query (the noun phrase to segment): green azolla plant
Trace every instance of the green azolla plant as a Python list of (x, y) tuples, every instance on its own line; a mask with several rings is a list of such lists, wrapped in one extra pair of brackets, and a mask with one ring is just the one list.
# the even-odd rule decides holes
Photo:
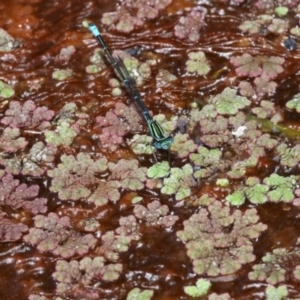
[(230, 183), (228, 179), (226, 178), (219, 178), (218, 180), (217, 178), (216, 185), (217, 185), (221, 187), (225, 187), (229, 186)]
[(299, 254), (290, 252), (283, 248), (277, 248), (272, 251), (272, 253), (267, 253), (262, 259), (262, 263), (253, 266), (253, 270), (248, 275), (249, 279), (252, 280), (266, 281), (268, 283), (273, 285), (285, 280), (286, 271), (284, 267), (288, 261), (294, 261), (295, 259), (299, 259)]
[(172, 116), (169, 121), (164, 114), (156, 114), (158, 115), (154, 115), (153, 118), (155, 120), (159, 123), (167, 135), (171, 134), (171, 132), (172, 132), (177, 128), (177, 124), (178, 118), (177, 116)]
[(62, 81), (67, 79), (73, 75), (73, 71), (70, 69), (62, 69), (58, 70), (55, 70), (52, 74), (52, 78), (58, 80)]
[(270, 188), (266, 185), (260, 183), (260, 179), (256, 177), (250, 177), (245, 181), (246, 186), (239, 189), (234, 192), (226, 197), (226, 201), (227, 200), (233, 205), (238, 206), (243, 204), (246, 198), (251, 202), (255, 204), (260, 204), (265, 203), (268, 199), (267, 195), (266, 195), (269, 189)]
[(219, 149), (209, 149), (203, 146), (199, 146), (197, 150), (197, 153), (192, 153), (190, 156), (190, 160), (197, 166), (202, 168), (194, 173), (195, 178), (203, 178), (209, 176), (211, 173), (210, 168), (213, 169), (219, 166), (222, 153)]
[(286, 285), (281, 285), (276, 288), (275, 286), (268, 286), (266, 289), (266, 300), (279, 300), (286, 299), (289, 293)]
[(169, 173), (170, 169), (170, 166), (168, 162), (166, 161), (161, 161), (163, 162), (159, 162), (150, 167), (147, 171), (147, 176), (150, 178), (154, 178), (154, 179), (158, 178), (162, 178), (166, 177)]
[(231, 194), (225, 198), (233, 205), (238, 206), (243, 204), (246, 199), (255, 204), (260, 204), (264, 203), (268, 200), (273, 202), (277, 202), (281, 201), (286, 202), (291, 202), (295, 198), (294, 191), (296, 189), (297, 181), (297, 176), (284, 177), (277, 174), (273, 174), (270, 176), (265, 178), (261, 184), (260, 178), (254, 177), (250, 177), (246, 180), (245, 185), (235, 191)]
[(264, 179), (263, 182), (264, 183), (268, 185), (270, 190), (267, 194), (270, 200), (270, 201), (277, 202), (281, 201), (286, 202), (290, 202), (295, 198), (294, 193), (294, 189), (296, 188), (298, 176), (296, 176), (292, 175), (288, 177), (284, 177), (277, 174), (272, 174), (271, 176)]
[[(247, 20), (242, 23), (239, 27), (243, 32), (247, 32), (250, 34), (258, 34), (263, 26), (264, 26), (265, 29), (271, 21), (272, 21), (273, 17), (267, 14), (261, 14), (260, 16), (259, 14), (255, 20)], [(250, 57), (249, 61), (250, 67), (253, 60), (253, 59), (254, 58)], [(246, 62), (243, 58), (243, 60), (240, 60), (245, 64), (247, 64), (247, 59)], [(248, 59), (249, 53), (248, 56), (244, 56)]]
[(72, 144), (73, 140), (77, 134), (75, 130), (74, 130), (69, 122), (64, 121), (59, 123), (55, 131), (47, 130), (45, 132), (45, 139), (47, 143), (52, 144), (56, 146), (62, 145), (69, 146)]
[(211, 282), (205, 279), (198, 279), (195, 285), (187, 286), (184, 287), (184, 292), (188, 295), (192, 297), (199, 297), (203, 296), (207, 294), (211, 286)]
[(119, 56), (123, 61), (125, 66), (129, 73), (132, 78), (134, 79), (137, 86), (140, 86), (150, 77), (151, 73), (151, 69), (149, 64), (145, 62), (141, 62), (137, 59), (126, 52), (121, 50), (117, 50), (113, 52), (113, 55)]
[(155, 149), (155, 148), (153, 145), (153, 138), (149, 135), (141, 135), (137, 134), (133, 136), (131, 140), (127, 140), (127, 142), (135, 154), (140, 155), (146, 154), (149, 155), (154, 153)]
[(89, 73), (94, 74), (92, 73), (97, 73), (104, 69), (105, 68), (105, 64), (101, 56), (101, 52), (99, 49), (95, 49), (93, 53), (89, 59), (89, 60), (91, 64), (86, 67), (86, 72)]
[(147, 290), (149, 289), (143, 290), (142, 290), (139, 288), (133, 288), (128, 294), (126, 300), (148, 300), (152, 299), (154, 292), (153, 290)]
[(19, 128), (14, 128), (6, 127), (0, 137), (0, 150), (4, 152), (13, 153), (14, 153), (24, 148), (28, 145), (28, 143), (24, 137), (20, 137), (21, 133)]
[(53, 165), (52, 163), (57, 152), (57, 148), (51, 145), (47, 146), (42, 142), (38, 142), (34, 144), (26, 155), (24, 153), (17, 155), (10, 159), (0, 159), (0, 163), (5, 166), (7, 170), (11, 173), (16, 175), (19, 174), (35, 176), (40, 176), (46, 172), (47, 168), (51, 168)]
[(212, 97), (209, 101), (210, 103), (214, 105), (218, 113), (222, 115), (233, 115), (237, 114), (238, 111), (250, 105), (251, 103), (252, 102), (245, 97), (239, 96), (237, 94), (237, 90), (228, 87), (224, 89), (222, 93)]
[(12, 86), (0, 80), (0, 96), (3, 98), (10, 98), (15, 95), (15, 92)]
[(197, 52), (190, 52), (188, 55), (189, 59), (186, 63), (186, 68), (189, 73), (196, 73), (199, 75), (205, 75), (209, 72), (211, 68), (210, 69), (209, 63), (203, 51), (199, 51)]
[(284, 143), (282, 143), (276, 148), (276, 152), (279, 154), (280, 160), (280, 164), (284, 166), (290, 167), (294, 167), (298, 165), (300, 161), (300, 145), (296, 145), (293, 147), (288, 147), (288, 145)]
[(279, 6), (275, 8), (275, 12), (279, 17), (283, 17), (287, 14), (289, 10), (288, 7), (283, 6)]
[(163, 187), (161, 188), (161, 192), (164, 194), (170, 195), (174, 194), (176, 200), (181, 200), (191, 195), (191, 188), (195, 183), (195, 181), (193, 177), (193, 169), (191, 165), (190, 164), (186, 164), (181, 168), (171, 168), (170, 172), (170, 176), (164, 179), (163, 183)]

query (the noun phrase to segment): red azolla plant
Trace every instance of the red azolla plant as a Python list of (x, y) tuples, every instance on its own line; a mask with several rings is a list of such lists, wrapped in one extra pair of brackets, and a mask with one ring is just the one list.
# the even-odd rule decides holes
[(22, 234), (28, 230), (28, 226), (18, 221), (20, 220), (15, 220), (18, 214), (11, 214), (5, 213), (2, 209), (8, 208), (15, 211), (22, 209), (26, 210), (34, 214), (46, 212), (47, 208), (46, 204), (48, 199), (42, 198), (38, 198), (39, 189), (39, 185), (32, 185), (28, 187), (25, 183), (20, 183), (20, 181), (15, 179), (12, 175), (3, 170), (0, 170), (0, 240), (3, 242), (10, 242), (18, 240), (22, 237)]
[(66, 47), (61, 49), (60, 53), (55, 57), (55, 61), (58, 62), (68, 62), (73, 54), (76, 52), (76, 48), (72, 45), (70, 45)]
[(153, 1), (141, 0), (136, 1), (132, 0), (127, 0), (122, 2), (117, 11), (108, 13), (104, 13), (101, 20), (102, 23), (123, 32), (130, 32), (136, 28), (143, 25), (147, 19), (154, 19), (158, 16), (159, 10), (166, 8), (170, 4), (172, 0)]
[(284, 71), (282, 66), (286, 60), (284, 58), (276, 56), (264, 56), (260, 55), (254, 56), (248, 53), (244, 53), (243, 55), (239, 56), (231, 57), (230, 62), (236, 67), (235, 71), (239, 77), (247, 77), (254, 78), (254, 87), (250, 82), (246, 81), (241, 81), (239, 85), (240, 93), (245, 96), (252, 97), (260, 97), (265, 94), (270, 94), (275, 92), (277, 85), (272, 79), (276, 78), (278, 74)]
[(191, 140), (188, 134), (183, 134), (179, 133), (174, 136), (174, 141), (171, 146), (171, 151), (175, 153), (181, 158), (187, 157), (190, 153), (194, 152), (197, 148), (197, 146), (193, 140)]
[(179, 218), (179, 217), (175, 215), (169, 214), (169, 208), (167, 205), (163, 205), (157, 200), (155, 200), (147, 205), (147, 207), (144, 206), (140, 204), (136, 204), (134, 207), (134, 213), (137, 218), (143, 220), (145, 220), (147, 225), (149, 226), (153, 226), (157, 225), (166, 228), (173, 226), (175, 223)]
[(32, 245), (37, 245), (37, 249), (42, 252), (50, 251), (54, 254), (64, 258), (68, 258), (77, 255), (81, 256), (87, 253), (91, 247), (93, 247), (97, 241), (92, 234), (83, 235), (72, 229), (70, 217), (65, 216), (60, 218), (56, 213), (50, 213), (46, 216), (40, 215), (34, 216), (34, 227), (30, 229), (28, 234), (23, 237), (24, 241)]
[(28, 231), (28, 227), (24, 224), (16, 221), (11, 218), (7, 217), (7, 214), (0, 209), (0, 241), (3, 242), (13, 242), (19, 240), (22, 236), (24, 232)]
[(120, 194), (119, 189), (121, 185), (120, 181), (114, 180), (106, 180), (104, 181), (98, 181), (96, 190), (93, 193), (87, 200), (92, 203), (93, 203), (97, 206), (101, 206), (106, 204), (110, 201), (115, 202), (119, 200), (121, 195)]
[(287, 20), (276, 18), (270, 15), (259, 15), (256, 19), (252, 20), (247, 20), (242, 23), (239, 27), (243, 32), (246, 32), (252, 35), (257, 35), (258, 34), (263, 35), (270, 34), (270, 33), (279, 35), (283, 34), (287, 32), (289, 28), (289, 24)]
[(108, 260), (114, 262), (118, 260), (120, 253), (124, 253), (124, 252), (128, 251), (130, 245), (132, 241), (137, 241), (140, 239), (139, 226), (136, 217), (132, 215), (125, 217), (121, 217), (119, 220), (119, 224), (120, 226), (113, 231), (108, 231), (102, 235), (101, 240), (101, 246), (95, 251), (99, 254), (103, 256)]
[(205, 23), (204, 21), (207, 11), (204, 7), (200, 7), (196, 10), (192, 10), (186, 17), (182, 17), (180, 18), (178, 23), (174, 28), (174, 32), (175, 36), (181, 39), (187, 39), (191, 42), (196, 42), (199, 40), (200, 36), (200, 31), (202, 27), (204, 27)]
[(136, 159), (130, 160), (120, 159), (116, 164), (111, 162), (108, 163), (108, 167), (111, 172), (109, 179), (114, 180), (118, 180), (123, 188), (126, 188), (132, 190), (139, 190), (143, 189), (146, 178), (146, 174), (147, 168), (143, 167), (139, 167), (139, 163)]
[(80, 261), (74, 260), (69, 261), (63, 260), (57, 260), (55, 271), (52, 276), (57, 283), (56, 290), (57, 294), (63, 297), (94, 300), (99, 299), (100, 295), (99, 288), (99, 281), (104, 283), (114, 281), (118, 279), (123, 269), (122, 264), (107, 263), (105, 259), (99, 255), (95, 257), (83, 257)]
[(219, 202), (215, 202), (206, 208), (202, 208), (199, 212), (192, 215), (189, 220), (184, 221), (184, 230), (178, 231), (177, 235), (186, 245), (188, 255), (193, 263), (193, 269), (195, 273), (200, 275), (205, 274), (212, 276), (231, 274), (237, 271), (245, 264), (254, 260), (253, 247), (252, 240), (258, 238), (261, 233), (268, 227), (260, 222), (256, 209), (248, 209), (243, 213), (239, 210), (231, 211), (230, 207), (225, 207)]
[(285, 59), (281, 57), (271, 56), (272, 57), (259, 55), (253, 56), (245, 52), (242, 56), (235, 56), (230, 58), (230, 62), (236, 67), (236, 72), (238, 76), (243, 77), (243, 76), (254, 77), (262, 76), (264, 75), (270, 79), (274, 78), (280, 73), (284, 70), (282, 66), (285, 61)]
[(266, 94), (271, 94), (275, 92), (277, 86), (276, 82), (272, 81), (271, 82), (267, 76), (263, 76), (261, 77), (255, 78), (253, 82), (254, 84), (255, 85), (251, 85), (251, 83), (247, 81), (241, 81), (239, 85), (239, 90), (241, 94), (242, 95), (247, 97), (258, 98), (259, 98)]
[(33, 145), (29, 151), (26, 155), (24, 152), (17, 155), (12, 156), (4, 156), (0, 157), (0, 164), (5, 166), (6, 170), (15, 175), (21, 174), (23, 175), (40, 176), (46, 172), (47, 168), (52, 166), (52, 163), (57, 152), (57, 147), (50, 145), (46, 145), (42, 142), (38, 142)]
[(101, 143), (102, 147), (108, 148), (112, 151), (115, 151), (119, 145), (123, 143), (123, 138), (127, 133), (132, 132), (140, 131), (142, 128), (142, 120), (140, 115), (134, 107), (128, 107), (121, 103), (117, 103), (114, 111), (107, 112), (105, 117), (99, 115), (96, 119), (96, 121), (102, 128), (102, 132), (99, 136)]
[(3, 171), (0, 171), (0, 206), (8, 206), (15, 210), (22, 208), (29, 211), (34, 214), (47, 212), (47, 205), (46, 207), (47, 199), (45, 198), (38, 198), (39, 190), (39, 185), (32, 185), (28, 187), (25, 183), (22, 183), (18, 180), (14, 179), (12, 175)]
[(9, 109), (5, 110), (5, 116), (1, 119), (1, 123), (14, 128), (19, 128), (23, 127), (30, 128), (36, 128), (40, 130), (43, 130), (51, 125), (49, 121), (54, 117), (54, 111), (50, 110), (45, 106), (41, 107), (37, 107), (32, 100), (27, 100), (23, 105), (17, 101), (11, 101), (9, 105)]
[(87, 197), (91, 195), (91, 191), (90, 186), (96, 185), (99, 179), (96, 176), (107, 169), (107, 159), (104, 157), (97, 157), (94, 160), (89, 154), (83, 153), (79, 153), (76, 158), (72, 155), (61, 155), (61, 162), (58, 167), (52, 170), (48, 170), (47, 174), (52, 178), (50, 190), (54, 192), (58, 192), (58, 195), (61, 200), (76, 200)]
[[(261, 258), (261, 263), (254, 265), (251, 272), (249, 272), (248, 276), (250, 280), (265, 281), (269, 284), (274, 285), (285, 281), (287, 277), (293, 280), (299, 280), (299, 273), (300, 254), (299, 249), (297, 246), (296, 249), (289, 251), (284, 248), (278, 248), (274, 249), (271, 253), (267, 253)], [(291, 265), (296, 267), (294, 271), (294, 276), (291, 276), (287, 271)], [(297, 243), (299, 246), (299, 239)]]
[(2, 134), (2, 136), (0, 136), (0, 149), (5, 152), (12, 153), (14, 153), (25, 148), (26, 147), (28, 143), (25, 138), (21, 137), (20, 138), (21, 133), (19, 128), (12, 128), (9, 127), (5, 128)]

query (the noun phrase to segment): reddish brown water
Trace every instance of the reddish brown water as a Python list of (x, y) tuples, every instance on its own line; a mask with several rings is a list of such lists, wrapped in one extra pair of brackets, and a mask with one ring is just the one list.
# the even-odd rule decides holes
[[(204, 5), (208, 11), (199, 41), (194, 43), (174, 37), (173, 30), (180, 17), (187, 14), (188, 9), (197, 8), (197, 1), (175, 0), (153, 21), (146, 21), (142, 27), (130, 33), (124, 33), (109, 29), (100, 22), (103, 13), (116, 10), (116, 1), (96, 0), (87, 1), (71, 0), (51, 1), (29, 0), (1, 0), (0, 7), (1, 16), (0, 26), (16, 39), (23, 39), (22, 46), (10, 52), (0, 52), (0, 79), (15, 87), (15, 96), (7, 101), (0, 98), (0, 118), (4, 115), (10, 101), (25, 102), (32, 99), (37, 106), (45, 106), (57, 113), (66, 103), (75, 102), (81, 113), (88, 114), (88, 121), (70, 146), (60, 146), (52, 168), (57, 167), (61, 154), (74, 155), (83, 151), (92, 155), (102, 153), (110, 161), (116, 163), (120, 158), (131, 159), (137, 158), (144, 167), (149, 167), (156, 162), (153, 156), (137, 156), (125, 146), (113, 151), (103, 151), (99, 141), (92, 136), (101, 132), (94, 119), (103, 115), (114, 107), (116, 98), (112, 98), (108, 80), (116, 75), (108, 68), (94, 75), (88, 74), (85, 69), (94, 50), (98, 46), (91, 34), (81, 23), (87, 18), (99, 26), (111, 50), (131, 50), (137, 47), (138, 51), (137, 57), (141, 62), (154, 58), (157, 64), (152, 68), (153, 75), (138, 89), (144, 94), (147, 104), (155, 114), (162, 113), (168, 117), (188, 115), (191, 103), (196, 102), (204, 106), (210, 95), (215, 95), (227, 87), (237, 87), (236, 75), (228, 58), (248, 52), (254, 55), (279, 56), (285, 58), (284, 70), (275, 80), (278, 85), (276, 92), (265, 97), (274, 103), (283, 116), (282, 126), (295, 130), (289, 135), (279, 137), (294, 146), (300, 135), (299, 114), (286, 110), (285, 103), (298, 93), (300, 81), (299, 72), (300, 47), (290, 52), (282, 45), (283, 35), (247, 35), (237, 28), (244, 21), (260, 13), (252, 8), (255, 1), (249, 1), (248, 5), (235, 5), (223, 4), (217, 1), (208, 1)], [(262, 256), (276, 248), (298, 251), (297, 240), (300, 235), (299, 208), (290, 203), (268, 203), (258, 206), (247, 202), (239, 209), (243, 211), (255, 206), (261, 221), (269, 227), (253, 242), (255, 261), (243, 265), (236, 273), (220, 276), (196, 275), (183, 243), (176, 237), (176, 232), (183, 229), (183, 221), (188, 219), (199, 207), (190, 205), (192, 200), (206, 192), (222, 201), (233, 188), (221, 189), (215, 185), (215, 178), (223, 178), (222, 170), (213, 176), (198, 181), (192, 190), (192, 196), (181, 202), (176, 202), (173, 196), (163, 195), (157, 190), (129, 191), (123, 188), (120, 201), (97, 207), (83, 199), (79, 201), (61, 201), (56, 193), (50, 191), (51, 178), (45, 174), (40, 176), (13, 175), (28, 186), (36, 184), (40, 187), (39, 197), (46, 197), (48, 211), (71, 217), (72, 228), (82, 233), (86, 233), (81, 223), (88, 218), (98, 219), (100, 229), (92, 234), (99, 240), (86, 256), (95, 257), (100, 243), (99, 235), (117, 228), (120, 217), (131, 215), (133, 210), (131, 199), (135, 196), (143, 196), (145, 204), (158, 199), (180, 218), (170, 230), (141, 223), (139, 231), (141, 240), (131, 242), (128, 252), (121, 253), (117, 263), (123, 264), (123, 271), (117, 280), (109, 283), (96, 279), (89, 288), (97, 293), (97, 299), (125, 299), (129, 291), (135, 287), (154, 290), (154, 300), (191, 299), (183, 291), (184, 286), (195, 284), (197, 278), (206, 278), (213, 283), (208, 294), (200, 299), (208, 299), (210, 293), (229, 293), (231, 299), (265, 299), (266, 281), (249, 280), (248, 275), (254, 265), (260, 263)], [(49, 252), (42, 252), (22, 239), (15, 242), (0, 243), (0, 300), (26, 300), (31, 295), (43, 295), (48, 299), (55, 299), (58, 295), (56, 288), (57, 283), (52, 277), (56, 262), (60, 257)], [(261, 159), (259, 165), (246, 174), (263, 178), (279, 169), (278, 173), (285, 176), (300, 174), (298, 165), (292, 169), (281, 167), (274, 159), (273, 151)], [(185, 64), (189, 52), (203, 50), (210, 62), (211, 70), (207, 76), (186, 75)], [(285, 278), (280, 284), (287, 284), (290, 300), (300, 295), (300, 284), (293, 274), (296, 265), (300, 264), (300, 255), (283, 263), (286, 274)], [(22, 210), (15, 210), (4, 205), (0, 207), (10, 218), (32, 227), (34, 215)], [(158, 89), (154, 77), (159, 69), (166, 69), (179, 78)], [(73, 69), (73, 76), (65, 81), (52, 80), (52, 72), (56, 69)], [(61, 49), (71, 45), (77, 49), (68, 61), (61, 62), (54, 59)], [(44, 139), (40, 134), (32, 134), (23, 127), (22, 134), (31, 144)], [(182, 167), (186, 160), (171, 154), (172, 167)], [(93, 299), (79, 294), (59, 295), (66, 299)], [(168, 160), (168, 152), (157, 152), (158, 161)], [(285, 17), (294, 26), (297, 21), (294, 12)], [(131, 103), (127, 94), (117, 99), (126, 104)], [(65, 260), (81, 259), (79, 254)], [(37, 81), (41, 87), (29, 89)], [(1, 135), (6, 127), (2, 124), (0, 129)], [(6, 168), (0, 164), (1, 170)]]

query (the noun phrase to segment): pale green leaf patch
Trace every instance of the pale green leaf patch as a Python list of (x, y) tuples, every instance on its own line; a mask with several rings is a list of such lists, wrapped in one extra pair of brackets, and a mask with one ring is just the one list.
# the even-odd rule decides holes
[(169, 173), (170, 170), (170, 166), (168, 162), (167, 161), (163, 161), (155, 164), (149, 168), (147, 172), (147, 176), (150, 178), (154, 178), (154, 179), (158, 178), (162, 178), (166, 177)]
[(146, 289), (147, 290), (142, 290), (139, 288), (133, 288), (128, 294), (126, 300), (150, 300), (153, 296), (154, 292), (155, 291)]
[(211, 285), (210, 281), (209, 281), (205, 279), (198, 279), (196, 283), (196, 285), (188, 286), (184, 287), (184, 292), (188, 295), (192, 297), (198, 297), (203, 296), (207, 294), (209, 289), (210, 289)]

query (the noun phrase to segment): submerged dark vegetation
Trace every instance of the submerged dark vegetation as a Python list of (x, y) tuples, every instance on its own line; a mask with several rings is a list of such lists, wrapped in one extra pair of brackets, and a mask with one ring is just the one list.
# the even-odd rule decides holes
[[(299, 175), (300, 147), (300, 94), (299, 87), (300, 3), (292, 0), (140, 1), (76, 1), (2, 0), (0, 6), (2, 16), (0, 28), (0, 242), (0, 299), (40, 300), (55, 299), (196, 299), (222, 300), (233, 299), (299, 299), (300, 263), (299, 215), (300, 197)], [(155, 149), (152, 138), (140, 114), (87, 28), (88, 20), (98, 25), (112, 53), (122, 59), (155, 119), (174, 140), (169, 152)]]

